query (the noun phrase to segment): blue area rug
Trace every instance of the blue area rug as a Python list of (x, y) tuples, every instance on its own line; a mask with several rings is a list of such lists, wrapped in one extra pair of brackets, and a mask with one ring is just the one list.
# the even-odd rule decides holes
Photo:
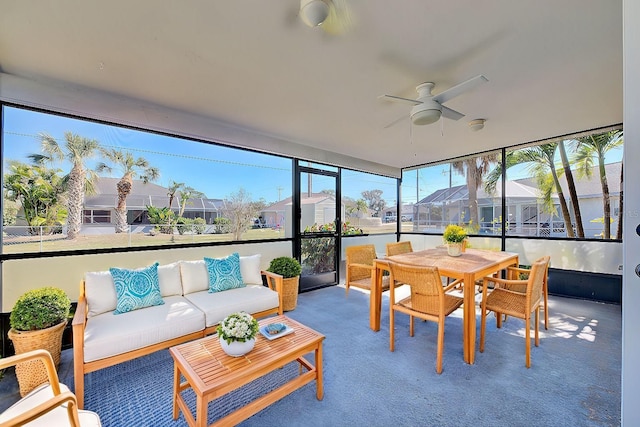
[[(325, 335), (324, 346), (324, 400), (316, 400), (315, 383), (311, 383), (276, 402), (240, 424), (244, 426), (496, 426), (620, 426), (621, 306), (554, 297), (550, 298), (550, 327), (547, 332), (541, 325), (541, 347), (532, 347), (532, 368), (524, 367), (523, 321), (511, 318), (498, 330), (493, 315), (488, 320), (485, 353), (476, 352), (476, 363), (469, 366), (462, 358), (462, 314), (460, 309), (446, 320), (443, 374), (435, 374), (436, 336), (437, 325), (432, 322), (416, 322), (415, 337), (408, 337), (408, 316), (397, 315), (395, 352), (389, 352), (389, 325), (388, 298), (384, 297), (380, 332), (372, 332), (368, 326), (368, 295), (352, 289), (346, 298), (343, 287), (332, 287), (299, 295), (297, 309), (286, 314)], [(86, 407), (99, 413), (105, 427), (142, 426), (186, 426), (183, 416), (173, 422), (171, 405), (173, 363), (168, 350), (89, 374), (86, 378)], [(287, 375), (297, 375), (297, 364), (291, 364), (291, 370), (285, 368), (209, 404), (209, 423), (287, 380)], [(62, 381), (72, 387), (72, 369), (61, 370)], [(194, 399), (191, 395), (190, 402), (194, 410)]]

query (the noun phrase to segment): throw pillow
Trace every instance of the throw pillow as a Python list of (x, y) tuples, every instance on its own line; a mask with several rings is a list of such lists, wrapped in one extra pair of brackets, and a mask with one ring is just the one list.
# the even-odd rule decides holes
[(117, 302), (114, 314), (120, 314), (146, 307), (164, 304), (160, 291), (159, 283), (158, 268), (159, 262), (142, 269), (131, 270), (118, 268), (110, 268), (110, 272), (113, 278), (116, 291)]
[(240, 288), (245, 286), (242, 279), (240, 268), (240, 258), (238, 253), (234, 253), (226, 258), (214, 259), (216, 258), (204, 258), (209, 278), (209, 292), (212, 293), (236, 288)]

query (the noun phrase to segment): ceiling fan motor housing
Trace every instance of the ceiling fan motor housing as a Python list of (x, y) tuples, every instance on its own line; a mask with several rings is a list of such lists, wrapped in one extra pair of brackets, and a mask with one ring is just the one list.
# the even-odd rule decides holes
[(427, 125), (435, 122), (439, 120), (441, 115), (441, 105), (437, 102), (431, 99), (428, 99), (413, 107), (411, 111), (411, 119), (414, 125)]

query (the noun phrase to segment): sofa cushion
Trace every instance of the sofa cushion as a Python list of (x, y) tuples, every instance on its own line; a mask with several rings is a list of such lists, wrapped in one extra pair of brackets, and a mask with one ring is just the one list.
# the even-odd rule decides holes
[[(3, 425), (11, 419), (23, 414), (29, 410), (52, 399), (54, 395), (51, 387), (48, 382), (35, 388), (25, 396), (10, 407), (0, 414), (0, 425)], [(38, 418), (32, 422), (25, 424), (28, 426), (50, 426), (52, 427), (69, 425), (68, 413), (66, 408), (68, 404), (64, 404)], [(100, 417), (94, 412), (83, 410), (78, 410), (78, 415), (81, 426), (86, 427), (94, 426), (97, 427), (101, 426)], [(60, 383), (60, 390), (62, 393), (70, 391), (65, 384)]]
[(260, 266), (261, 262), (261, 257), (260, 253), (255, 255), (247, 256), (240, 256), (240, 266), (241, 276), (244, 284), (253, 284), (262, 285), (262, 278)]
[(204, 313), (193, 305), (182, 296), (172, 296), (164, 298), (165, 304), (134, 311), (115, 316), (110, 312), (95, 316), (87, 321), (85, 331), (84, 361), (89, 362), (120, 354), (203, 330), (205, 323)]
[(205, 313), (206, 319), (206, 327), (214, 326), (221, 322), (228, 315), (238, 311), (244, 311), (251, 314), (275, 308), (279, 306), (279, 298), (278, 293), (262, 285), (249, 285), (242, 288), (231, 289), (223, 292), (211, 293), (207, 291), (202, 291), (189, 294), (184, 296), (194, 305)]
[(110, 268), (116, 290), (117, 302), (114, 314), (120, 314), (147, 307), (164, 304), (160, 291), (158, 273), (158, 267), (159, 263), (156, 262), (151, 266), (134, 270), (118, 268)]
[(175, 295), (182, 295), (182, 288), (180, 266), (179, 262), (175, 262), (167, 265), (160, 265), (158, 268), (158, 273), (161, 296), (164, 297)]
[(209, 282), (209, 292), (219, 292), (237, 288), (244, 287), (240, 269), (240, 258), (238, 253), (234, 253), (224, 258), (211, 258), (205, 257), (204, 259), (208, 274)]
[(181, 281), (182, 279), (183, 294), (185, 295), (196, 292), (208, 290), (209, 284), (208, 272), (207, 271), (204, 259), (203, 260), (189, 261), (180, 261)]
[(108, 271), (99, 271), (97, 272), (89, 272), (85, 273), (85, 294), (88, 306), (88, 318), (104, 313), (114, 311), (116, 308), (117, 300), (114, 282), (110, 272)]

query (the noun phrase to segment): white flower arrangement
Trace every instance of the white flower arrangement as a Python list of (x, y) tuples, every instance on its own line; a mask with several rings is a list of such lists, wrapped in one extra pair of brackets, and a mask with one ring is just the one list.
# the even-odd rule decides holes
[(229, 344), (234, 341), (243, 342), (247, 341), (255, 337), (259, 330), (258, 323), (256, 319), (246, 312), (237, 312), (228, 316), (218, 325), (217, 330), (218, 336), (223, 339)]

